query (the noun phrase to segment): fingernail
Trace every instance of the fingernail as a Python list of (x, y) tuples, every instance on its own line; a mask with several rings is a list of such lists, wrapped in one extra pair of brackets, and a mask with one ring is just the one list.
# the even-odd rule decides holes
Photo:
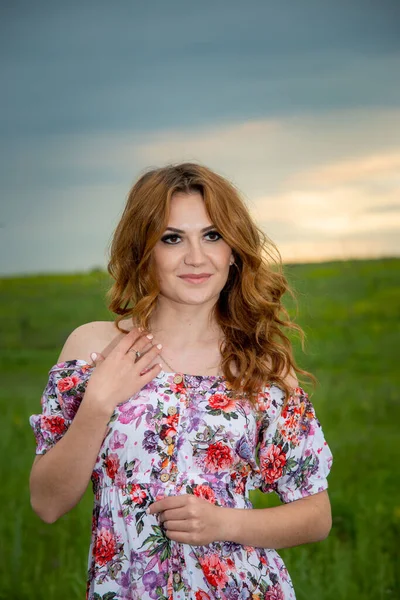
[(160, 349), (162, 348), (162, 344), (157, 344), (157, 348)]
[(149, 506), (146, 510), (146, 513), (149, 514), (150, 514), (150, 508)]
[(97, 357), (97, 353), (93, 352), (90, 355), (92, 361), (95, 362), (95, 361)]
[(153, 340), (153, 334), (148, 334), (146, 337), (151, 340), (152, 338)]

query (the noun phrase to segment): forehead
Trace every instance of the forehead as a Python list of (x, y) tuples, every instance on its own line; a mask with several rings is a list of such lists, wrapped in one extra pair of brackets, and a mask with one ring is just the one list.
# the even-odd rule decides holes
[(197, 223), (201, 224), (202, 226), (212, 224), (206, 210), (204, 201), (201, 194), (198, 192), (192, 192), (188, 194), (184, 192), (175, 192), (171, 198), (169, 217), (168, 224), (178, 226), (178, 223), (186, 222), (193, 225)]

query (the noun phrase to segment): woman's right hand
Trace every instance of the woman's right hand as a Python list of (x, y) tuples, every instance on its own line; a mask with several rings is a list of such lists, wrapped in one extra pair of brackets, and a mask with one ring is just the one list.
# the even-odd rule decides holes
[[(130, 332), (126, 334), (105, 358), (99, 352), (94, 362), (96, 368), (91, 375), (85, 391), (85, 399), (89, 398), (98, 407), (111, 415), (117, 405), (127, 400), (139, 391), (156, 376), (160, 373), (162, 366), (157, 362), (152, 365), (161, 350), (161, 344), (153, 345), (148, 351), (144, 352), (146, 347), (152, 342), (153, 336), (134, 327)], [(137, 360), (136, 351), (143, 353)]]

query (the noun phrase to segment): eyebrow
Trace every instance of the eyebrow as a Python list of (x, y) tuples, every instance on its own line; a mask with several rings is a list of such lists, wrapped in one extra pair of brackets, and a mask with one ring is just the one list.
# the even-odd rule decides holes
[[(181, 234), (185, 233), (185, 231), (177, 228), (172, 227), (168, 227), (167, 226), (166, 231), (172, 231), (172, 232)], [(204, 233), (216, 229), (214, 225), (211, 225), (201, 229), (201, 233)]]

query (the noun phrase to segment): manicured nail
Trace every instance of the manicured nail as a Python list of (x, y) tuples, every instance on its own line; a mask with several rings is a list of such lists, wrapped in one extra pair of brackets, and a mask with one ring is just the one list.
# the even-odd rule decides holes
[(92, 361), (95, 362), (95, 361), (97, 357), (97, 353), (93, 352), (90, 355)]
[(157, 344), (157, 348), (160, 349), (162, 348), (162, 344)]
[(150, 508), (149, 506), (146, 510), (146, 513), (149, 514), (150, 514)]
[(152, 335), (154, 334), (148, 334), (146, 337), (151, 340), (151, 338), (152, 340), (154, 336)]

